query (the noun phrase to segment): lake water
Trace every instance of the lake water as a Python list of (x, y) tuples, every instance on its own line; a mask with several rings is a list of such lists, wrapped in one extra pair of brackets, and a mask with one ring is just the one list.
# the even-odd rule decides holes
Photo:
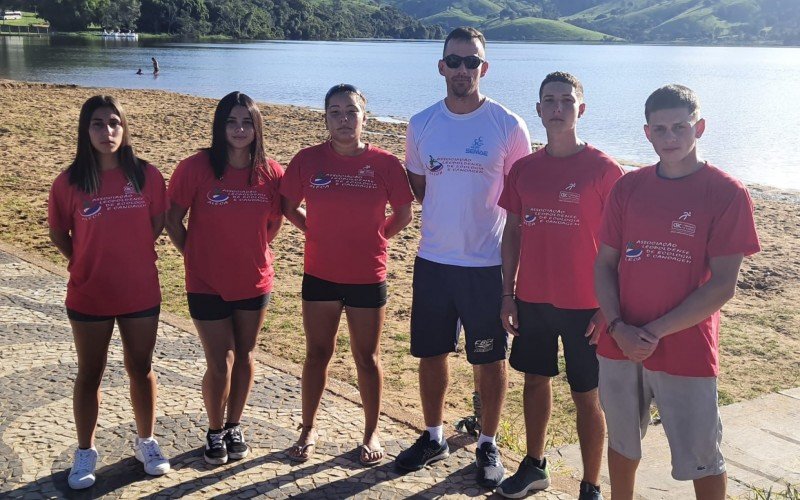
[[(583, 81), (586, 91), (587, 112), (578, 127), (581, 137), (624, 162), (651, 163), (656, 158), (642, 131), (644, 101), (655, 88), (673, 82), (688, 85), (699, 93), (708, 125), (700, 146), (702, 156), (742, 179), (783, 188), (800, 189), (800, 54), (800, 48), (772, 48), (490, 43), (486, 52), (491, 68), (481, 84), (483, 92), (520, 114), (526, 121), (535, 141), (544, 142), (544, 130), (535, 114), (538, 86), (546, 73), (557, 70), (571, 71)], [(0, 78), (109, 87), (160, 89), (216, 98), (238, 89), (263, 102), (291, 104), (321, 108), (324, 94), (331, 85), (344, 81), (359, 86), (369, 98), (368, 110), (375, 115), (405, 119), (444, 96), (445, 86), (435, 64), (441, 56), (442, 42), (408, 41), (197, 43), (87, 41), (52, 38), (0, 37)], [(150, 56), (158, 58), (162, 72), (156, 79), (150, 74)], [(133, 74), (140, 66), (146, 75)]]

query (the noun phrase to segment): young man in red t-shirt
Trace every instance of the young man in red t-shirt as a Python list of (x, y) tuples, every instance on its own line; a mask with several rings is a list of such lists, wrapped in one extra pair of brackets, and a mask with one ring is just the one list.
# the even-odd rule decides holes
[(753, 218), (753, 205), (746, 188), (734, 178), (698, 158), (696, 144), (706, 128), (695, 92), (681, 85), (669, 85), (652, 92), (645, 105), (645, 133), (659, 157), (659, 163), (625, 175), (614, 187), (605, 210), (600, 236), (602, 244), (595, 265), (595, 288), (600, 306), (609, 325), (599, 334), (600, 398), (605, 412), (609, 438), (608, 461), (613, 499), (632, 499), (636, 472), (641, 455), (641, 439), (648, 427), (650, 402), (655, 398), (671, 450), (673, 478), (693, 481), (697, 499), (725, 499), (726, 486), (725, 463), (720, 450), (722, 432), (717, 402), (717, 377), (719, 370), (719, 310), (735, 293), (738, 274), (743, 257), (760, 251)]
[(526, 429), (527, 453), (516, 473), (503, 481), (497, 491), (508, 498), (520, 498), (532, 489), (543, 489), (549, 486), (549, 475), (544, 454), (547, 428), (552, 404), (551, 378), (558, 374), (558, 337), (562, 338), (568, 380), (577, 412), (577, 425), (584, 465), (579, 500), (600, 500), (599, 477), (605, 431), (603, 414), (597, 396), (598, 370), (595, 348), (584, 335), (598, 309), (594, 291), (593, 266), (599, 244), (598, 235), (604, 204), (614, 184), (624, 173), (613, 159), (579, 139), (576, 126), (585, 109), (582, 83), (569, 73), (557, 72), (547, 75), (540, 87), (537, 111), (547, 132), (547, 146), (517, 161), (507, 177), (499, 205), (508, 212), (502, 241), (503, 295), (501, 318), (507, 331), (514, 336), (510, 359), (511, 367), (526, 374), (523, 401)]

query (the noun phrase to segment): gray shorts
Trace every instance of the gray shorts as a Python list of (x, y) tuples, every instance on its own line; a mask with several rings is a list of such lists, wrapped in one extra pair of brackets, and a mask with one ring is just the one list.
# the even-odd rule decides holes
[(717, 401), (717, 377), (683, 377), (645, 369), (641, 364), (626, 360), (620, 361), (599, 356), (599, 396), (605, 415), (608, 431), (609, 447), (630, 460), (638, 460), (642, 457), (641, 440), (645, 434), (650, 421), (650, 403), (654, 398), (670, 448), (672, 465), (672, 477), (678, 480), (693, 480), (725, 473), (725, 462), (721, 452), (722, 428)]

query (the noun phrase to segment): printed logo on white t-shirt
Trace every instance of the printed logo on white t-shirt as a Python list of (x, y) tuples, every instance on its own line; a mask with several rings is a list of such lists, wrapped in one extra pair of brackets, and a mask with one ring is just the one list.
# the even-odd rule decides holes
[(426, 168), (431, 175), (440, 175), (444, 170), (444, 165), (436, 159), (431, 155), (429, 155), (429, 160), (426, 166)]
[(483, 149), (484, 145), (484, 141), (483, 141), (482, 137), (477, 137), (479, 138), (474, 139), (471, 146), (465, 149), (465, 153), (470, 154), (484, 156), (488, 156), (488, 150)]
[(677, 220), (673, 220), (671, 224), (671, 233), (684, 235), (694, 237), (696, 232), (696, 225), (687, 221), (692, 217), (692, 211), (684, 211), (682, 215), (679, 216)]
[(570, 182), (565, 188), (560, 191), (559, 196), (559, 202), (579, 204), (581, 196), (580, 193), (573, 191), (578, 185), (574, 182)]

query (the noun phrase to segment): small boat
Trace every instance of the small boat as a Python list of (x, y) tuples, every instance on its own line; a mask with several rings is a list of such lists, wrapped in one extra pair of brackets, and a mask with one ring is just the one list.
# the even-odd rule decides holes
[(119, 30), (114, 30), (108, 31), (104, 29), (102, 34), (100, 34), (101, 37), (107, 39), (132, 40), (138, 40), (138, 34), (131, 31), (123, 32)]

